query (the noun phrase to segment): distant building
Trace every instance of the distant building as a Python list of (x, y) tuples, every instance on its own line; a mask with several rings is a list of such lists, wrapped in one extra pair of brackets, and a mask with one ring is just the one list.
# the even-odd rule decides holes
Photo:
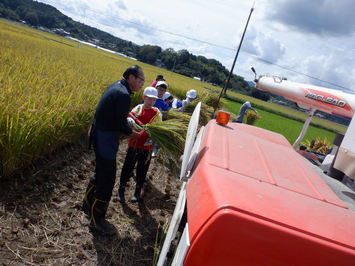
[(164, 67), (164, 64), (161, 59), (157, 59), (154, 65), (158, 66), (159, 67)]
[(53, 32), (59, 35), (66, 36), (66, 35), (70, 35), (70, 32), (68, 32), (61, 28), (57, 28), (53, 29)]
[(123, 57), (127, 57), (128, 56), (122, 53), (116, 52), (115, 51), (116, 54)]

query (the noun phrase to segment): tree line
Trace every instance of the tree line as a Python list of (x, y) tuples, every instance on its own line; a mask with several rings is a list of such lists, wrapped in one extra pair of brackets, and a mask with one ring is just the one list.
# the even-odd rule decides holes
[[(176, 51), (172, 48), (164, 49), (155, 45), (146, 45), (140, 46), (132, 42), (127, 41), (95, 28), (73, 20), (50, 5), (30, 0), (0, 0), (0, 16), (9, 19), (17, 21), (24, 21), (31, 26), (44, 27), (51, 30), (60, 29), (70, 33), (70, 36), (89, 42), (93, 42), (99, 46), (119, 52), (138, 59), (138, 60), (149, 64), (156, 65), (171, 71), (190, 77), (197, 77), (206, 82), (219, 86), (224, 87), (229, 71), (217, 60), (194, 55), (185, 49)], [(260, 92), (246, 82), (243, 77), (233, 74), (230, 81), (228, 88), (235, 91), (265, 100), (269, 100), (269, 94)]]

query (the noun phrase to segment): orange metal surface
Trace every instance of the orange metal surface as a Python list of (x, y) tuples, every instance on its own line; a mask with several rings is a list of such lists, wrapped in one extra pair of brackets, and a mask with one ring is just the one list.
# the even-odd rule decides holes
[(244, 124), (230, 123), (226, 126), (220, 126), (213, 119), (206, 127), (196, 168), (187, 184), (187, 202), (189, 233), (191, 245), (185, 260), (185, 265), (283, 265), (287, 264), (298, 265), (355, 265), (355, 212), (350, 211), (309, 165), (292, 147), (282, 135)]

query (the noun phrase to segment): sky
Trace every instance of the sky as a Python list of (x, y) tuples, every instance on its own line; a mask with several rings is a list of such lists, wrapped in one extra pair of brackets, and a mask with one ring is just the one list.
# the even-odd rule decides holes
[(140, 45), (148, 44), (178, 50), (185, 49), (194, 54), (219, 60), (229, 71), (231, 67), (252, 7), (254, 7), (250, 20), (233, 73), (241, 76), (248, 80), (254, 80), (254, 75), (250, 69), (253, 65), (258, 74), (269, 74), (283, 76), (292, 81), (306, 83), (336, 89), (355, 91), (355, 17), (353, 13), (355, 6), (355, 0), (164, 0), (37, 0), (51, 5), (73, 19), (110, 33), (122, 39), (128, 40)]

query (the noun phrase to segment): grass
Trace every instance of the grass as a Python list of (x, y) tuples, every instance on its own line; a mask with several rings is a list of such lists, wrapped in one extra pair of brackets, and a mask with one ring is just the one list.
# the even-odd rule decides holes
[[(290, 119), (281, 115), (262, 110), (257, 107), (253, 105), (260, 115), (260, 119), (257, 120), (254, 125), (259, 127), (279, 133), (286, 137), (286, 138), (292, 145), (297, 138), (303, 126), (302, 122)], [(328, 130), (310, 125), (306, 134), (304, 138), (310, 140), (318, 138), (316, 137), (326, 138), (331, 141), (335, 138), (335, 133)], [(240, 108), (241, 104), (230, 100), (224, 99), (224, 108), (234, 114), (238, 113)]]

